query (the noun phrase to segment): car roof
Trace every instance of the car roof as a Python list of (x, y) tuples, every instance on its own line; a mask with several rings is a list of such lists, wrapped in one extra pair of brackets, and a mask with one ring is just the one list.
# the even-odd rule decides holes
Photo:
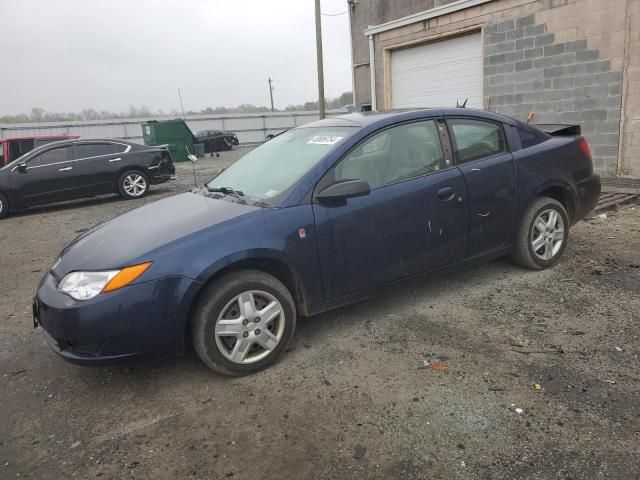
[(32, 136), (18, 137), (4, 138), (0, 139), (0, 142), (14, 141), (29, 140), (45, 140), (50, 139), (71, 140), (79, 137), (75, 136), (64, 134), (57, 135), (40, 135)]
[(507, 116), (479, 109), (461, 107), (455, 108), (433, 108), (411, 109), (400, 109), (384, 111), (354, 113), (337, 116), (305, 124), (300, 127), (346, 127), (350, 126), (362, 128), (377, 123), (388, 123), (396, 117), (399, 121), (417, 118), (439, 116), (465, 116), (483, 118), (501, 122), (522, 128), (527, 128), (526, 124)]

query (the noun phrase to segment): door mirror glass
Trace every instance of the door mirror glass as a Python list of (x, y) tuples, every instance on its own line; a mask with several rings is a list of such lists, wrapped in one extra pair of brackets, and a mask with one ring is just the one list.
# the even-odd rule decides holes
[(370, 186), (365, 180), (347, 180), (330, 185), (319, 193), (316, 197), (320, 202), (327, 202), (368, 195), (370, 192)]

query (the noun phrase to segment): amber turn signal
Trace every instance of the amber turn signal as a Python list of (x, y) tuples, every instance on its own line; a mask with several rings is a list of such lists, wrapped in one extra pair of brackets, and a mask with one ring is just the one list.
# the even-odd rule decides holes
[(152, 264), (152, 262), (148, 262), (146, 263), (140, 264), (124, 268), (115, 276), (109, 281), (102, 291), (103, 292), (108, 292), (116, 290), (128, 285), (140, 277)]

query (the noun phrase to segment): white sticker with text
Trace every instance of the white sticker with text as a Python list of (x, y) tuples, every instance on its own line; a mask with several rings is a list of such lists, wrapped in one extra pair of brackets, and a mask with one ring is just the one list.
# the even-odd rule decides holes
[(340, 141), (343, 137), (338, 136), (324, 135), (316, 135), (310, 139), (307, 143), (308, 144), (329, 145), (333, 145)]

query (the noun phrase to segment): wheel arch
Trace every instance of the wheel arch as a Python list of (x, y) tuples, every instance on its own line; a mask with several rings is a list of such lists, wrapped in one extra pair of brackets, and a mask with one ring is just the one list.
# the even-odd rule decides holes
[(298, 315), (305, 316), (309, 314), (309, 310), (304, 287), (300, 277), (297, 273), (277, 252), (262, 252), (251, 254), (238, 254), (217, 264), (203, 273), (198, 279), (196, 291), (191, 294), (186, 310), (184, 333), (185, 343), (190, 337), (190, 326), (194, 311), (201, 297), (209, 286), (223, 276), (231, 272), (246, 270), (257, 270), (270, 275), (282, 282), (289, 291), (293, 297)]
[(576, 196), (573, 190), (569, 184), (562, 182), (547, 182), (539, 187), (527, 203), (528, 205), (537, 198), (544, 197), (553, 198), (562, 204), (567, 212), (570, 223), (573, 223), (576, 211)]

